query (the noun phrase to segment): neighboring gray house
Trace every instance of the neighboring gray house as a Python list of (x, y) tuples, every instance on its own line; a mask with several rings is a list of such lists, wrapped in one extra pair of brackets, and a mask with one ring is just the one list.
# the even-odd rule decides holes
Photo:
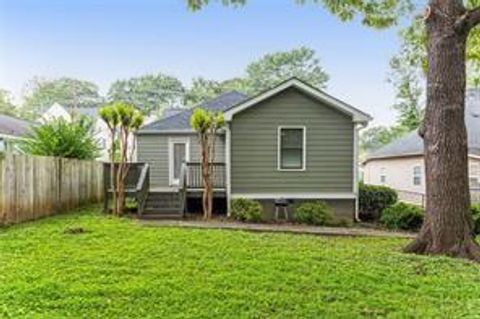
[(29, 131), (32, 124), (31, 122), (20, 119), (3, 114), (0, 114), (0, 152), (17, 152), (16, 143), (17, 142), (22, 139), (25, 138)]
[[(357, 157), (358, 131), (371, 120), (369, 115), (293, 77), (271, 89), (251, 98), (237, 92), (226, 93), (199, 106), (207, 109), (224, 112), (227, 125), (220, 133), (217, 142), (214, 167), (216, 196), (225, 200), (227, 213), (230, 213), (230, 199), (249, 198), (261, 201), (267, 215), (272, 213), (274, 199), (287, 198), (291, 203), (289, 210), (300, 202), (320, 199), (328, 202), (335, 210), (337, 217), (354, 218), (357, 205)], [(157, 212), (171, 209), (158, 202), (168, 197), (170, 204), (184, 187), (190, 195), (201, 190), (200, 166), (200, 151), (197, 136), (190, 126), (189, 120), (193, 110), (183, 110), (145, 126), (137, 132), (137, 158), (139, 162), (147, 162), (150, 167), (150, 191), (147, 206), (156, 207)], [(186, 178), (182, 180), (182, 165)]]
[[(400, 199), (417, 204), (424, 204), (425, 190), (424, 150), (423, 141), (418, 134), (416, 130), (404, 136), (369, 154), (363, 164), (363, 180), (368, 184), (388, 186), (395, 189), (399, 194)], [(472, 191), (472, 200), (476, 201), (480, 201), (480, 90), (468, 90), (466, 96), (466, 106), (465, 119), (467, 128), (469, 155), (469, 167), (470, 187)]]

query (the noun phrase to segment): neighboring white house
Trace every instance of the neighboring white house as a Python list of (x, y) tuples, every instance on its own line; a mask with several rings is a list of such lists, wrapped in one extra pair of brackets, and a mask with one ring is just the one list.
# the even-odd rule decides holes
[[(101, 153), (98, 160), (103, 161), (109, 161), (110, 137), (110, 131), (105, 123), (98, 115), (98, 107), (75, 107), (77, 108), (63, 106), (58, 103), (55, 103), (45, 111), (38, 120), (41, 123), (45, 123), (52, 120), (61, 118), (70, 123), (76, 115), (83, 115), (91, 118), (94, 122), (94, 128), (95, 136), (101, 149)], [(148, 116), (145, 120), (145, 125), (157, 119)], [(136, 153), (133, 149), (132, 160), (136, 160)], [(132, 139), (129, 143), (132, 148), (135, 144), (133, 141), (133, 135)]]
[(39, 122), (43, 124), (52, 120), (59, 119), (61, 118), (69, 122), (72, 120), (72, 116), (66, 108), (61, 105), (57, 103), (55, 103), (45, 111), (44, 111), (38, 121)]
[[(388, 186), (398, 191), (399, 197), (403, 200), (421, 204), (423, 202), (425, 193), (425, 171), (423, 153), (423, 141), (415, 130), (414, 131), (399, 139), (368, 155), (366, 159), (363, 163), (363, 179), (366, 184), (381, 185)], [(468, 134), (469, 158), (469, 168), (470, 186), (472, 194), (472, 200), (476, 201), (480, 201), (480, 91), (476, 90), (468, 90), (466, 100), (466, 122)]]

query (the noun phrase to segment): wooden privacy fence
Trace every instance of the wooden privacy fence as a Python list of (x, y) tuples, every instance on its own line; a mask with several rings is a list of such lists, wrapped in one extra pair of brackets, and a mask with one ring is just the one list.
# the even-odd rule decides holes
[(94, 161), (88, 161), (50, 157), (45, 157), (7, 154), (0, 161), (0, 224), (12, 224), (47, 216), (70, 210), (85, 204), (101, 202), (104, 196), (103, 181), (103, 163)]

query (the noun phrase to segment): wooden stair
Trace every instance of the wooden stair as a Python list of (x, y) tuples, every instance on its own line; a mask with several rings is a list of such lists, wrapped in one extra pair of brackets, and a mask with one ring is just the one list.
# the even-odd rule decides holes
[(183, 217), (183, 213), (181, 211), (182, 207), (181, 202), (181, 195), (177, 192), (149, 192), (145, 203), (145, 207), (143, 212), (140, 218), (149, 219), (179, 219)]

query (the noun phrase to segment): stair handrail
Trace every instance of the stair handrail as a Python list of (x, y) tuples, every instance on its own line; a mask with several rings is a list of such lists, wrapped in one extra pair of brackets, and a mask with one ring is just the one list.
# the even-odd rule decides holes
[(145, 163), (141, 171), (137, 184), (136, 188), (137, 208), (137, 213), (140, 217), (143, 214), (145, 207), (146, 202), (148, 195), (150, 183), (149, 168), (149, 164)]

